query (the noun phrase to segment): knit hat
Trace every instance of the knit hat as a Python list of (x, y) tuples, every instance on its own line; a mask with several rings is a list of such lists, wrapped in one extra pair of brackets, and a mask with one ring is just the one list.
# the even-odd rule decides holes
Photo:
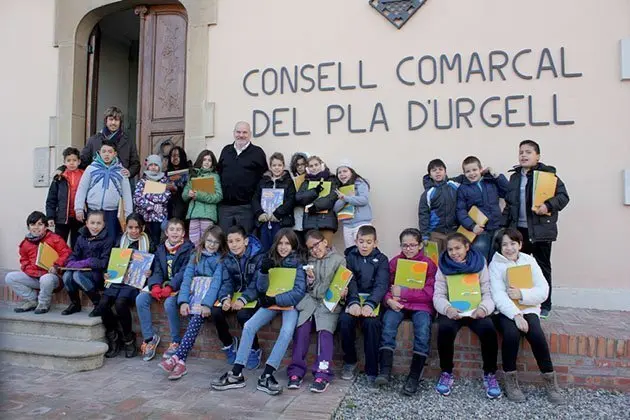
[(159, 172), (163, 170), (162, 166), (163, 162), (161, 157), (155, 154), (153, 154), (146, 157), (145, 162), (145, 167), (149, 168), (148, 167), (149, 165), (154, 164), (158, 166), (159, 168)]
[(339, 163), (337, 169), (341, 168), (339, 167), (353, 168), (353, 165), (351, 160), (347, 158), (342, 158)]

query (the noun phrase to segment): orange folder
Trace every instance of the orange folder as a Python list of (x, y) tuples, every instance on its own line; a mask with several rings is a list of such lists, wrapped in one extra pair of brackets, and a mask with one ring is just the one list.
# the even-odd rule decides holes
[(211, 194), (215, 194), (215, 182), (214, 178), (210, 177), (211, 178), (192, 178), (192, 191), (199, 191)]
[[(506, 272), (509, 286), (520, 289), (529, 289), (533, 288), (533, 278), (532, 274), (531, 265), (522, 265), (518, 266), (509, 267)], [(517, 300), (513, 299), (513, 300), (517, 307), (521, 310), (532, 306), (519, 304)]]
[(49, 270), (54, 264), (54, 262), (58, 260), (59, 256), (55, 249), (43, 241), (39, 243), (37, 256), (36, 259), (36, 265), (42, 269)]
[[(484, 213), (479, 210), (477, 206), (472, 206), (468, 213), (469, 217), (479, 226), (484, 227), (488, 221), (488, 217)], [(472, 244), (477, 235), (461, 226), (456, 231), (467, 237)]]
[(541, 171), (534, 171), (533, 178), (534, 179), (532, 209), (534, 211), (543, 204), (547, 200), (551, 198), (555, 195), (557, 184), (557, 177), (553, 173)]

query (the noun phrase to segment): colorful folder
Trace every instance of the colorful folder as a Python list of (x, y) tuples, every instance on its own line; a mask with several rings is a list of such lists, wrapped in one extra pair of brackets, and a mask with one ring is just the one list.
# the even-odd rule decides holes
[(161, 194), (165, 192), (166, 190), (166, 184), (161, 182), (157, 182), (149, 180), (147, 180), (144, 185), (143, 194)]
[[(484, 227), (488, 221), (488, 217), (482, 212), (478, 208), (478, 207), (473, 205), (468, 213), (469, 217), (478, 225)], [(477, 235), (461, 226), (457, 230), (457, 232), (461, 233), (468, 238), (471, 243), (473, 242)]]
[(272, 214), (275, 210), (283, 204), (284, 194), (284, 190), (275, 188), (263, 188), (261, 192), (261, 207), (264, 213), (268, 214)]
[(426, 262), (403, 259), (398, 259), (396, 266), (396, 269), (394, 281), (394, 285), (413, 289), (420, 289), (424, 288), (425, 284), (428, 265)]
[(139, 289), (143, 288), (147, 280), (146, 273), (151, 267), (154, 257), (151, 253), (133, 250), (128, 268), (123, 280), (123, 283)]
[[(359, 293), (360, 306), (363, 307), (366, 299), (371, 295), (368, 293)], [(380, 311), (380, 303), (373, 311), (374, 315), (378, 316)]]
[[(526, 265), (514, 266), (507, 268), (506, 274), (509, 286), (520, 289), (529, 289), (533, 288), (533, 279), (531, 265)], [(523, 305), (519, 304), (518, 300), (514, 299), (513, 300), (517, 307), (521, 310), (531, 307), (530, 305)]]
[[(354, 218), (355, 212), (355, 206), (351, 204), (346, 203), (344, 207), (336, 214), (339, 221), (343, 220), (350, 219)], [(340, 192), (347, 196), (355, 196), (355, 185), (346, 185), (348, 186), (343, 186), (339, 188)]]
[(453, 307), (461, 311), (461, 316), (470, 316), (474, 310), (478, 307), (481, 302), (481, 294), (479, 274), (477, 273), (470, 274), (463, 274), (446, 276), (449, 301)]
[(533, 194), (532, 207), (534, 211), (543, 204), (547, 200), (551, 198), (555, 195), (557, 184), (557, 177), (553, 173), (542, 171), (534, 171), (533, 176), (533, 186), (532, 190)]
[[(269, 270), (269, 285), (266, 294), (268, 296), (273, 297), (292, 290), (295, 284), (296, 272), (298, 271), (294, 268), (273, 268)], [(275, 305), (268, 308), (274, 310), (286, 310), (293, 309), (293, 307), (280, 307)]]
[(38, 247), (38, 251), (36, 259), (36, 265), (41, 268), (48, 271), (54, 266), (55, 261), (57, 261), (59, 257), (58, 253), (49, 245), (41, 240)]
[(325, 294), (323, 302), (326, 307), (332, 312), (335, 310), (341, 299), (341, 294), (346, 287), (347, 287), (353, 276), (352, 271), (341, 265), (337, 270)]
[(201, 309), (202, 303), (210, 287), (212, 281), (212, 277), (202, 276), (196, 276), (192, 278), (189, 301), (190, 310), (190, 314), (197, 315), (201, 315)]
[(191, 183), (192, 185), (192, 190), (195, 191), (203, 192), (211, 194), (215, 194), (215, 181), (213, 177), (197, 177), (192, 179)]
[[(252, 300), (254, 301), (249, 302), (243, 306), (243, 309), (251, 309), (256, 308), (257, 302), (257, 300)], [(231, 300), (233, 302), (237, 300), (242, 296), (242, 292), (235, 292)], [(222, 307), (221, 303), (217, 300), (214, 305), (216, 307)]]
[(438, 265), (439, 255), (439, 247), (437, 242), (433, 241), (427, 241), (426, 245), (424, 245), (424, 255), (428, 258), (432, 260), (436, 266)]
[(129, 265), (133, 250), (132, 249), (112, 248), (110, 255), (109, 263), (107, 268), (107, 272), (110, 278), (105, 283), (114, 284), (118, 284), (122, 283), (126, 272)]

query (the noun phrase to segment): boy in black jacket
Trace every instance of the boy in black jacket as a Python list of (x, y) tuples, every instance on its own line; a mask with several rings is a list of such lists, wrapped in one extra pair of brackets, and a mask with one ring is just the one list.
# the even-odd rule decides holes
[(339, 322), (342, 340), (342, 347), (344, 354), (344, 364), (341, 378), (347, 380), (353, 380), (357, 373), (357, 358), (355, 342), (356, 338), (356, 323), (361, 317), (364, 340), (365, 362), (365, 371), (372, 385), (378, 373), (378, 352), (381, 335), (381, 320), (377, 312), (389, 286), (389, 270), (388, 259), (377, 247), (377, 235), (374, 226), (366, 225), (358, 229), (356, 245), (346, 250), (346, 256), (347, 268), (352, 271), (353, 276), (348, 286), (345, 311), (340, 314)]

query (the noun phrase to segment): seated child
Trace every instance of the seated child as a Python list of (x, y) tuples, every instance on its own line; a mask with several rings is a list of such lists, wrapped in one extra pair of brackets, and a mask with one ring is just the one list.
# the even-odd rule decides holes
[(79, 222), (84, 222), (84, 211), (87, 202), (88, 211), (102, 211), (105, 220), (106, 232), (111, 242), (114, 243), (121, 233), (121, 227), (118, 218), (118, 209), (121, 198), (123, 200), (125, 217), (132, 213), (133, 205), (129, 181), (129, 179), (122, 174), (123, 168), (117, 157), (117, 144), (110, 140), (103, 140), (98, 154), (90, 165), (85, 170), (78, 187), (74, 203), (76, 218)]
[[(58, 268), (64, 266), (71, 252), (65, 241), (58, 235), (49, 231), (46, 227), (46, 215), (38, 211), (30, 213), (26, 221), (28, 232), (19, 245), (19, 251), (21, 271), (8, 272), (5, 278), (6, 283), (18, 296), (25, 301), (13, 310), (18, 313), (30, 311), (34, 309), (36, 314), (42, 314), (49, 311), (53, 292), (59, 284)], [(59, 257), (48, 271), (36, 265), (39, 244), (43, 242), (51, 246), (57, 253)]]
[(81, 303), (79, 291), (83, 291), (95, 306), (88, 316), (92, 317), (101, 316), (99, 307), (100, 297), (98, 290), (102, 288), (104, 280), (104, 275), (107, 269), (111, 250), (114, 244), (106, 231), (104, 211), (90, 211), (87, 216), (86, 225), (79, 230), (80, 236), (76, 243), (71, 255), (66, 263), (66, 267), (73, 270), (67, 270), (63, 276), (63, 282), (69, 296), (71, 304), (60, 314), (69, 315), (81, 311)]
[[(489, 275), (484, 256), (479, 252), (472, 248), (467, 238), (462, 233), (455, 233), (448, 236), (447, 241), (447, 251), (440, 255), (434, 290), (433, 303), (438, 313), (438, 351), (442, 373), (436, 386), (436, 391), (440, 394), (446, 396), (451, 395), (454, 379), (453, 372), (454, 341), (459, 330), (462, 326), (466, 326), (480, 338), (483, 366), (483, 384), (488, 398), (492, 399), (501, 397), (501, 390), (496, 377), (498, 345), (496, 331), (489, 316), (494, 310), (494, 303), (491, 296)], [(481, 295), (481, 302), (470, 316), (462, 316), (461, 311), (452, 306), (449, 301), (447, 277), (462, 274), (477, 274), (479, 278)]]
[[(265, 368), (257, 383), (257, 389), (272, 395), (279, 395), (283, 390), (273, 375), (280, 365), (293, 336), (299, 313), (294, 308), (304, 296), (306, 288), (304, 272), (301, 259), (298, 254), (298, 238), (291, 228), (282, 228), (278, 232), (268, 255), (263, 258), (260, 269), (257, 274), (257, 280), (255, 284), (251, 284), (242, 296), (249, 302), (257, 299), (260, 307), (252, 317), (245, 323), (237, 353), (235, 363), (231, 369), (211, 385), (214, 390), (224, 390), (245, 387), (245, 380), (242, 371), (247, 361), (256, 332), (269, 323), (278, 315), (282, 315), (282, 324), (280, 332), (266, 363)], [(276, 267), (296, 269), (295, 283), (292, 289), (272, 297), (266, 295), (269, 285), (269, 270)], [(272, 309), (273, 305), (287, 309), (282, 310)]]
[[(492, 244), (494, 233), (500, 226), (502, 217), (498, 198), (504, 198), (509, 186), (507, 180), (504, 175), (495, 173), (489, 168), (483, 169), (480, 160), (474, 156), (469, 156), (461, 163), (465, 178), (458, 190), (457, 197), (457, 219), (462, 226), (477, 235), (472, 245), (489, 262), (492, 256)], [(468, 212), (474, 205), (489, 219), (484, 227), (478, 225), (469, 217)]]
[[(340, 316), (340, 326), (344, 365), (341, 378), (347, 380), (353, 380), (357, 374), (356, 331), (356, 324), (360, 320), (364, 337), (365, 369), (369, 382), (373, 385), (378, 373), (378, 354), (381, 337), (381, 318), (374, 312), (382, 301), (389, 287), (389, 266), (387, 257), (377, 248), (378, 243), (376, 229), (369, 225), (361, 227), (358, 231), (355, 246), (346, 250), (346, 256), (347, 268), (352, 271), (353, 276), (349, 284), (345, 310)], [(366, 294), (365, 301), (361, 304), (359, 294)]]
[(64, 163), (64, 170), (59, 175), (55, 175), (49, 189), (46, 201), (46, 213), (48, 220), (48, 227), (52, 229), (65, 240), (70, 239), (70, 246), (73, 247), (78, 237), (78, 230), (83, 224), (77, 220), (74, 208), (74, 202), (79, 183), (83, 173), (83, 169), (79, 169), (80, 161), (80, 154), (79, 150), (73, 147), (68, 147), (63, 151)]
[(457, 193), (462, 177), (461, 175), (454, 179), (449, 179), (446, 170), (446, 164), (440, 159), (434, 159), (429, 162), (427, 169), (427, 174), (423, 176), (424, 191), (421, 196), (419, 204), (418, 214), (420, 231), (423, 235), (423, 241), (431, 240), (437, 242), (440, 250), (446, 249), (446, 236), (451, 233), (455, 232), (458, 226), (456, 214), (457, 202)]
[(167, 208), (168, 202), (171, 196), (171, 192), (166, 188), (163, 193), (144, 193), (145, 186), (147, 181), (151, 181), (163, 184), (167, 184), (168, 180), (162, 169), (162, 159), (157, 155), (149, 155), (145, 160), (145, 167), (143, 176), (137, 183), (134, 193), (133, 200), (134, 205), (137, 211), (143, 218), (146, 224), (152, 244), (160, 244), (162, 230), (161, 225), (167, 218)]
[[(222, 259), (227, 251), (226, 236), (217, 224), (211, 227), (204, 232), (199, 243), (184, 272), (183, 282), (178, 295), (178, 301), (180, 313), (184, 317), (189, 316), (189, 323), (180, 345), (173, 356), (158, 364), (168, 375), (168, 380), (176, 380), (187, 374), (186, 359), (193, 346), (205, 319), (211, 315), (211, 309), (215, 302), (222, 282), (223, 268)], [(198, 285), (193, 285), (194, 277), (211, 277), (212, 279), (209, 287), (201, 301), (200, 313), (193, 314), (192, 299), (196, 293), (202, 293)], [(197, 287), (196, 291), (193, 287)]]
[[(422, 236), (419, 230), (412, 228), (402, 230), (400, 237), (400, 246), (403, 251), (389, 262), (390, 280), (390, 289), (386, 294), (384, 300), (388, 307), (383, 317), (383, 328), (380, 351), (380, 372), (376, 380), (376, 385), (385, 385), (389, 383), (393, 362), (393, 357), (396, 346), (396, 338), (399, 326), (403, 319), (408, 318), (412, 320), (414, 331), (413, 353), (409, 375), (403, 388), (403, 394), (412, 395), (418, 391), (418, 383), (430, 350), (430, 345), (432, 322), (434, 311), (432, 299), (437, 268), (431, 259), (424, 256), (422, 250)], [(393, 285), (399, 259), (410, 260), (427, 263), (427, 269), (424, 287), (420, 289), (415, 289)]]
[(151, 304), (154, 300), (163, 303), (169, 326), (171, 337), (171, 343), (162, 358), (168, 358), (174, 355), (181, 341), (180, 332), (180, 321), (177, 303), (177, 297), (172, 294), (179, 291), (183, 279), (184, 271), (190, 259), (191, 254), (194, 248), (191, 242), (185, 239), (185, 231), (184, 222), (178, 219), (170, 219), (167, 223), (165, 241), (157, 247), (152, 267), (152, 273), (147, 283), (149, 292), (142, 290), (136, 298), (136, 307), (144, 341), (141, 347), (144, 361), (149, 361), (154, 358), (161, 337), (154, 333), (151, 312)]
[[(229, 251), (223, 260), (224, 271), (222, 279), (222, 284), (218, 294), (218, 299), (221, 306), (213, 306), (211, 312), (219, 338), (223, 345), (222, 350), (226, 356), (228, 364), (234, 363), (238, 346), (238, 339), (231, 336), (226, 318), (228, 311), (232, 310), (237, 311), (236, 317), (241, 328), (254, 314), (257, 310), (253, 308), (242, 308), (248, 301), (243, 297), (235, 297), (236, 293), (243, 294), (248, 287), (256, 284), (256, 274), (260, 267), (262, 256), (260, 242), (253, 236), (248, 236), (244, 228), (239, 225), (234, 225), (228, 230), (227, 239)], [(260, 364), (262, 353), (259, 345), (257, 336), (254, 336), (252, 347), (246, 365), (247, 369), (256, 369)]]
[[(120, 351), (122, 341), (125, 352), (125, 357), (130, 358), (137, 356), (136, 334), (132, 331), (132, 317), (131, 310), (138, 294), (138, 288), (125, 284), (108, 284), (105, 289), (98, 308), (105, 328), (108, 347), (105, 357), (110, 358), (116, 357)], [(122, 236), (118, 248), (131, 249), (144, 252), (152, 252), (152, 247), (148, 236), (144, 231), (145, 224), (141, 214), (133, 213), (126, 218), (126, 231)], [(118, 330), (118, 323), (121, 327), (122, 335)], [(110, 308), (115, 305), (115, 314)], [(105, 273), (106, 281), (109, 276)], [(150, 277), (150, 270), (146, 275)]]
[(358, 230), (362, 226), (372, 224), (372, 212), (369, 200), (370, 184), (353, 169), (351, 162), (347, 160), (343, 160), (337, 170), (336, 174), (339, 181), (339, 187), (348, 186), (354, 186), (355, 190), (354, 195), (345, 195), (338, 188), (336, 191), (337, 199), (333, 209), (336, 214), (343, 209), (346, 205), (350, 205), (354, 206), (354, 214), (352, 218), (342, 219), (344, 241), (346, 249), (352, 247), (355, 243)]
[(323, 234), (315, 229), (306, 233), (306, 246), (309, 251), (308, 266), (305, 270), (308, 291), (296, 307), (298, 314), (297, 328), (293, 340), (292, 361), (287, 370), (288, 380), (288, 389), (299, 389), (307, 370), (306, 359), (309, 348), (311, 331), (314, 323), (318, 334), (317, 347), (318, 353), (311, 371), (315, 379), (310, 388), (312, 392), (321, 393), (326, 390), (333, 376), (332, 368), (333, 348), (333, 335), (336, 328), (341, 307), (339, 303), (332, 313), (323, 303), (327, 291), (339, 267), (345, 265), (345, 259), (339, 254), (330, 249), (330, 245)]
[[(517, 376), (516, 363), (521, 337), (524, 336), (529, 343), (542, 375), (549, 402), (560, 405), (564, 400), (558, 387), (547, 341), (541, 326), (539, 317), (541, 309), (541, 303), (547, 298), (549, 287), (540, 267), (533, 256), (520, 252), (523, 245), (523, 238), (520, 232), (512, 227), (503, 231), (496, 239), (497, 247), (501, 251), (496, 253), (489, 267), (492, 296), (499, 314), (495, 316), (497, 326), (503, 337), (502, 346), (502, 355), (503, 369), (505, 373), (505, 391), (509, 400), (519, 402), (525, 402), (525, 396), (519, 386)], [(507, 275), (508, 267), (530, 265), (532, 274), (533, 287), (528, 289), (520, 289), (509, 286)]]

